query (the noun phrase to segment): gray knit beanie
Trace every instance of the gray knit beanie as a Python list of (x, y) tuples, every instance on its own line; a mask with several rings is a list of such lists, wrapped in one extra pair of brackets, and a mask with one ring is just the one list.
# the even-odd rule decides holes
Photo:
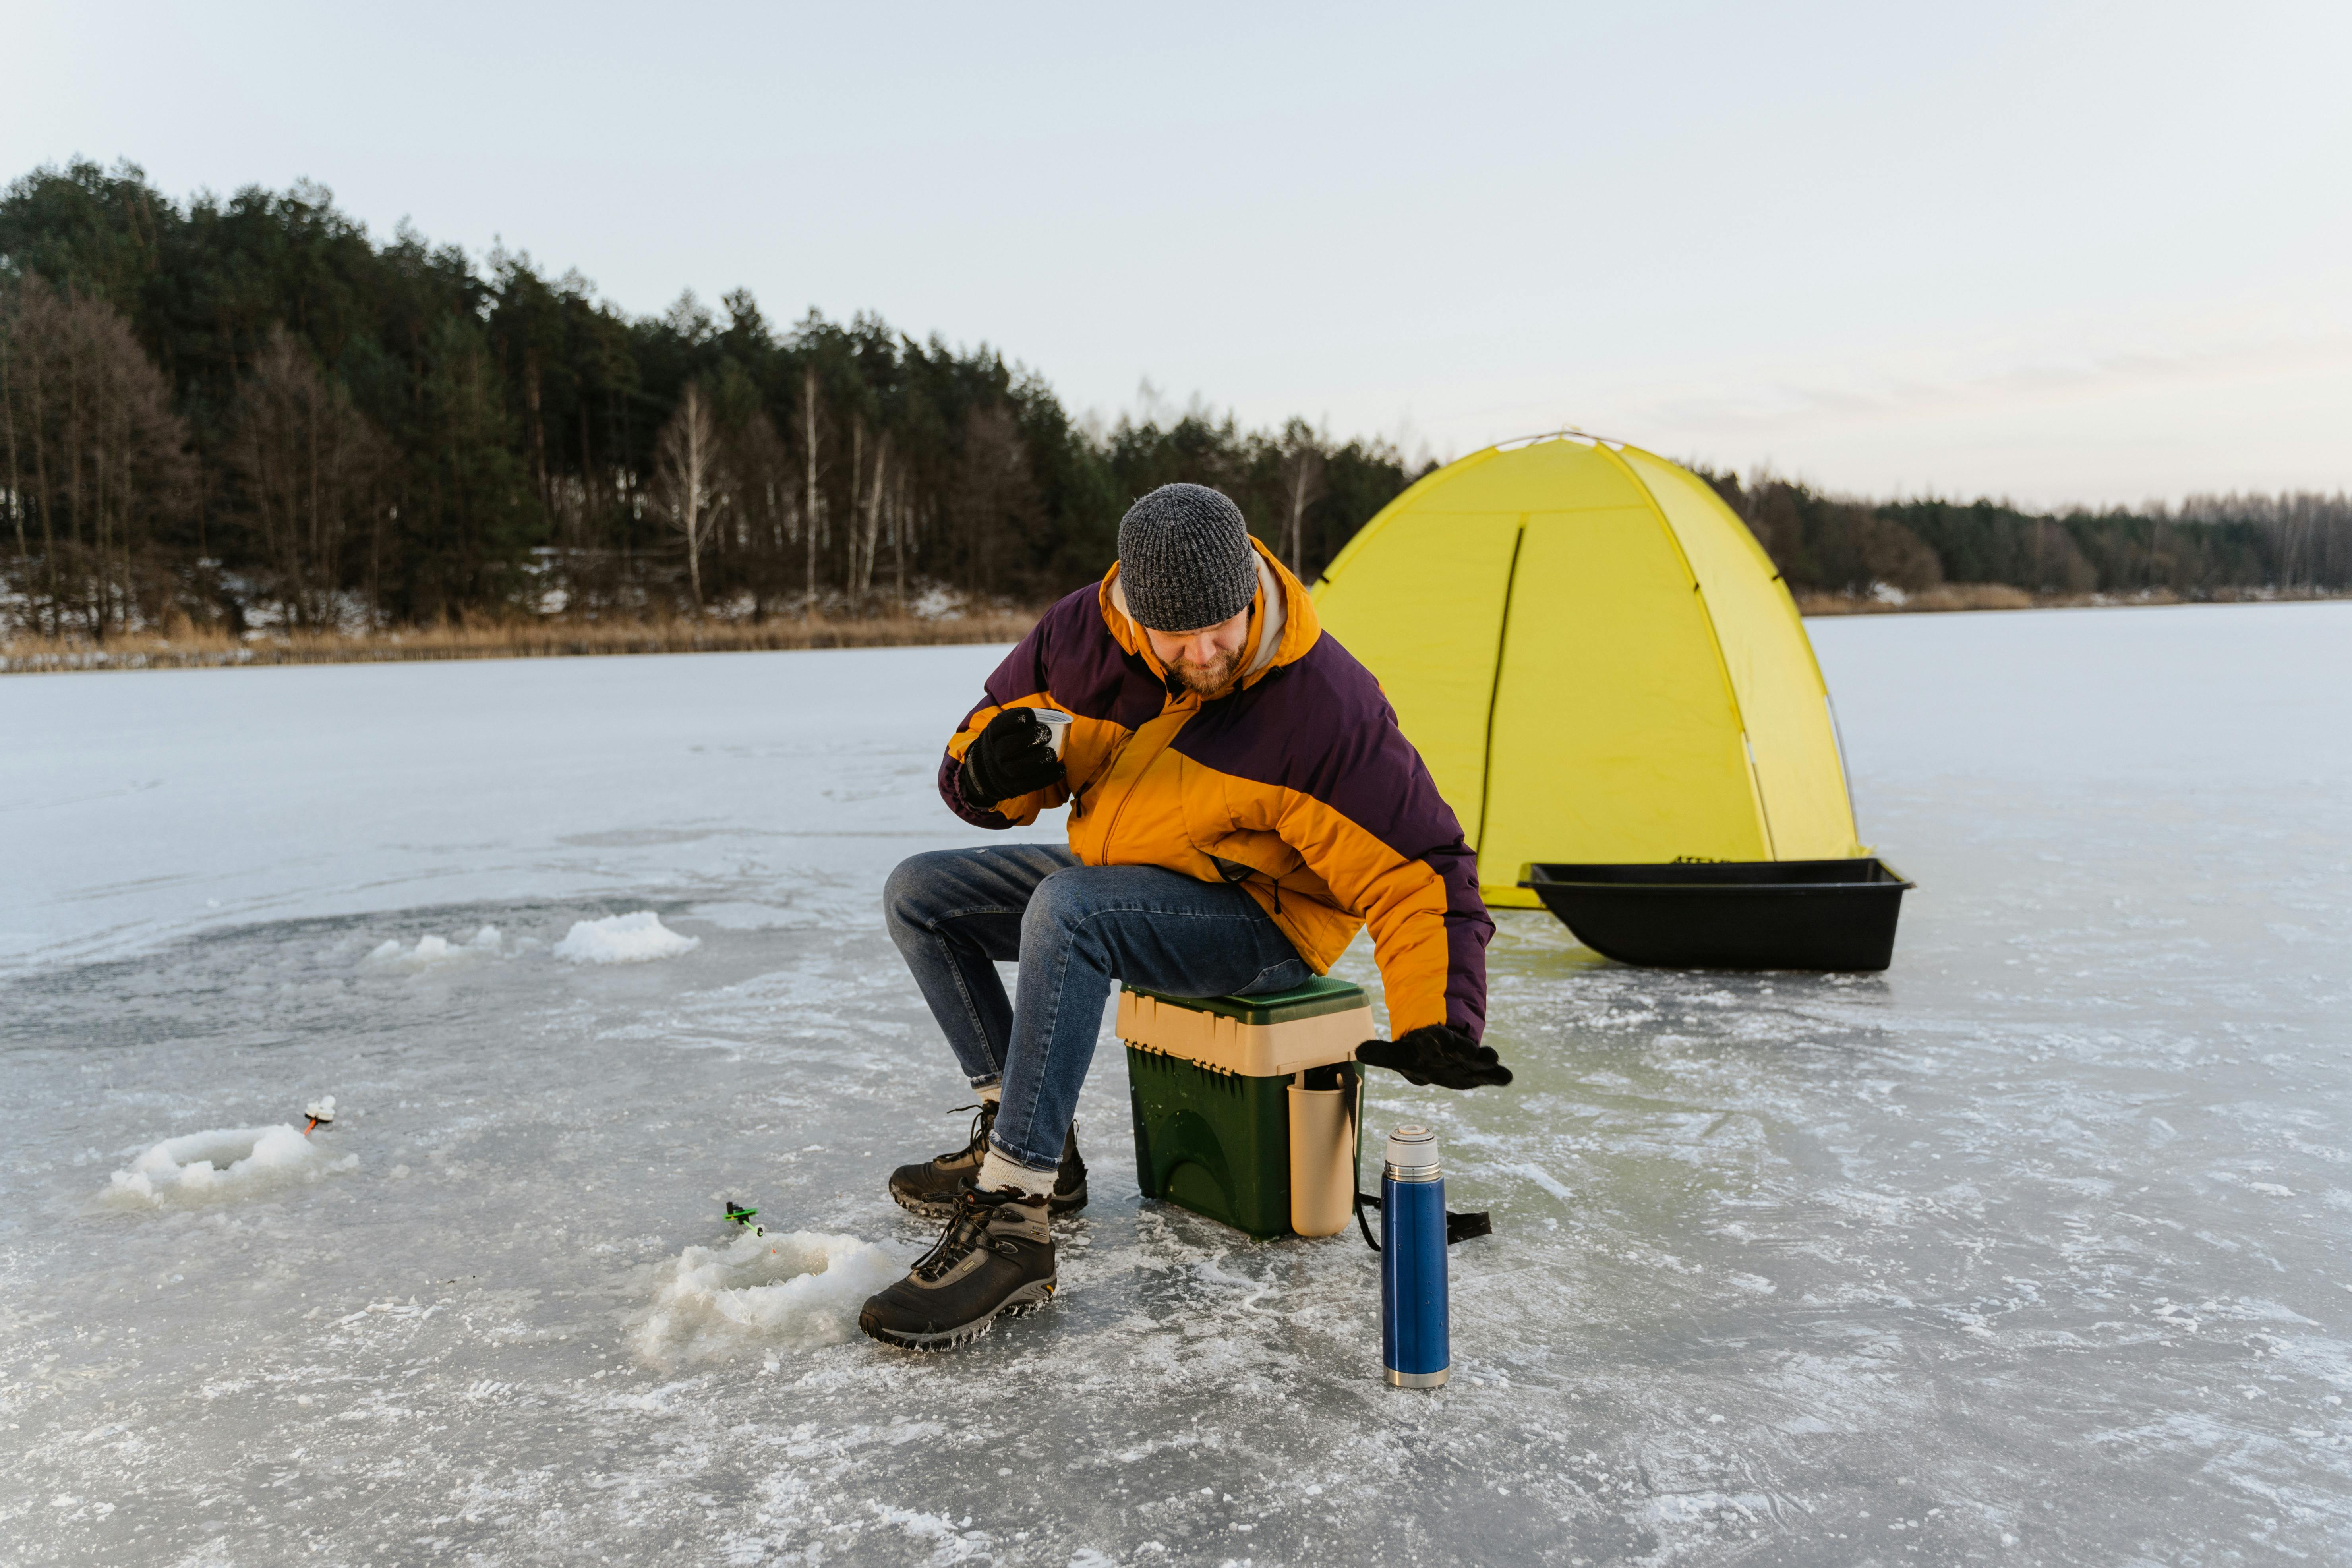
[(1135, 502), (1121, 520), (1118, 540), (1119, 576), (1129, 615), (1145, 627), (1164, 632), (1190, 632), (1219, 625), (1249, 607), (1257, 587), (1256, 562), (1243, 514), (1232, 500), (1215, 489), (1195, 484), (1177, 483), (1160, 487)]

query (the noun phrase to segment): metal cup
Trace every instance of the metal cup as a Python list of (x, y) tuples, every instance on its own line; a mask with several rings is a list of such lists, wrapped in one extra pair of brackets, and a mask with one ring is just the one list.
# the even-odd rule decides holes
[(1029, 710), (1038, 721), (1045, 726), (1049, 735), (1053, 752), (1057, 758), (1064, 755), (1067, 734), (1074, 719), (1070, 713), (1043, 707)]

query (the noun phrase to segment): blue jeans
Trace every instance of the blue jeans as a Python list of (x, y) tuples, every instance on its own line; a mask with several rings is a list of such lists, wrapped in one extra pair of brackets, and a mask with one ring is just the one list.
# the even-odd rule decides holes
[[(1056, 1167), (1091, 1059), (1112, 979), (1180, 995), (1202, 996), (1280, 991), (1304, 984), (1313, 974), (1273, 921), (1239, 886), (1204, 882), (1156, 867), (1082, 867), (1066, 848), (1039, 844), (922, 853), (899, 863), (886, 884), (887, 926), (966, 1074), (976, 1088), (1003, 1085), (992, 1142), (997, 1152), (1033, 1171), (1049, 1173)], [(1018, 959), (1017, 1002), (1009, 1002), (993, 963)]]

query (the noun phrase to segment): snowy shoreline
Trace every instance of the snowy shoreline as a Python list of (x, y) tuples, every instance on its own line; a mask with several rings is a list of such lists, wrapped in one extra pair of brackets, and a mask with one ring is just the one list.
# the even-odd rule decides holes
[(87, 671), (465, 661), (468, 660), (989, 645), (1015, 642), (1036, 619), (1034, 612), (1008, 610), (982, 615), (839, 619), (707, 620), (647, 623), (551, 620), (469, 626), (406, 628), (371, 633), (291, 634), (270, 630), (199, 635), (178, 642), (142, 632), (126, 634), (110, 646), (21, 636), (0, 640), (0, 674)]
[[(1034, 615), (1011, 614), (989, 619), (922, 621), (916, 635), (894, 625), (866, 632), (858, 622), (832, 623), (805, 633), (788, 621), (734, 632), (700, 626), (672, 632), (651, 628), (541, 627), (472, 642), (432, 633), (390, 633), (370, 637), (324, 639), (310, 647), (259, 633), (236, 643), (215, 638), (201, 646), (181, 647), (132, 635), (114, 647), (0, 641), (0, 674), (25, 674), (570, 658), (607, 658), (678, 654), (1010, 644), (1021, 636)], [(2348, 595), (2317, 592), (2234, 591), (2190, 600), (2163, 590), (2134, 594), (2032, 594), (2002, 585), (1955, 584), (1915, 594), (1800, 595), (1800, 612), (1808, 619), (1861, 616), (2340, 603)]]

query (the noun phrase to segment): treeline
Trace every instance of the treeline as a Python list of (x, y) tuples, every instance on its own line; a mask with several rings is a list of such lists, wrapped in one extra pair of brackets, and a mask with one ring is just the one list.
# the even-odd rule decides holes
[[(872, 316), (772, 324), (746, 290), (707, 309), (689, 294), (655, 319), (623, 315), (574, 272), (551, 277), (527, 256), (494, 251), (482, 264), (404, 227), (380, 244), (315, 185), (172, 201), (132, 166), (80, 163), (22, 176), (0, 194), (0, 627), (96, 640), (142, 628), (357, 630), (561, 611), (578, 618), (843, 616), (929, 611), (956, 602), (1033, 606), (1099, 574), (1129, 500), (1171, 479), (1210, 483), (1235, 497), (1258, 533), (1307, 579), (1414, 476), (1387, 443), (1333, 440), (1300, 420), (1258, 431), (1197, 411), (1094, 428), (1074, 421), (1047, 384), (991, 348), (915, 341)], [(2352, 506), (2344, 496), (2199, 497), (2174, 510), (2032, 515), (1997, 502), (1853, 501), (1770, 478), (1709, 475), (1801, 592), (1853, 594), (1994, 583), (2042, 593), (2340, 590), (2352, 585)]]
[(1725, 500), (1744, 519), (1797, 593), (1862, 595), (1890, 589), (1907, 595), (1950, 584), (2000, 584), (2045, 595), (2162, 593), (2185, 599), (2259, 592), (2340, 592), (2352, 587), (2352, 496), (2314, 494), (2192, 496), (2173, 507), (2038, 514), (1990, 500), (1880, 502), (1836, 498), (1786, 480), (1702, 471)]
[(318, 185), (171, 201), (132, 166), (79, 163), (20, 177), (0, 197), (0, 533), (6, 541), (6, 619), (49, 635), (96, 637), (172, 623), (349, 629), (523, 611), (625, 616), (709, 610), (735, 616), (881, 614), (959, 599), (1034, 605), (1100, 574), (1130, 498), (1172, 479), (1211, 483), (1235, 496), (1261, 536), (1309, 577), (1411, 476), (1386, 443), (1331, 440), (1301, 421), (1260, 432), (1199, 412), (1093, 431), (1076, 424), (1047, 385), (991, 348), (915, 341), (869, 315), (841, 324), (814, 313), (782, 329), (742, 290), (709, 310), (688, 294), (660, 318), (628, 318), (575, 273), (552, 278), (526, 256), (495, 251), (482, 266), (406, 228), (378, 244)]

